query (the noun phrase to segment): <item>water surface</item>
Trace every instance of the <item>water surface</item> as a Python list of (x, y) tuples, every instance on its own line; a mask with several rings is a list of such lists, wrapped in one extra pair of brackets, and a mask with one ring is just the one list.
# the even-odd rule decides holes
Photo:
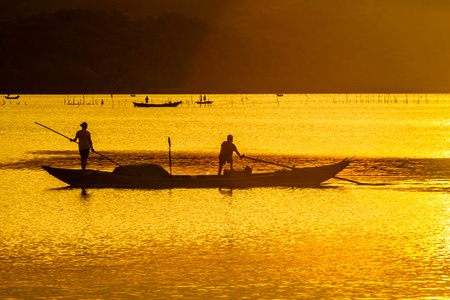
[[(86, 299), (163, 299), (172, 298), (199, 299), (226, 298), (230, 299), (417, 298), (450, 298), (449, 279), (450, 161), (447, 157), (449, 114), (445, 95), (284, 95), (211, 95), (212, 106), (200, 106), (194, 103), (198, 95), (151, 95), (151, 101), (184, 100), (178, 108), (162, 109), (133, 108), (132, 100), (143, 101), (145, 95), (137, 95), (135, 99), (125, 95), (95, 95), (83, 96), (57, 95), (47, 96), (23, 95), (19, 104), (8, 102), (0, 106), (0, 187), (0, 294), (2, 298)], [(241, 153), (286, 165), (307, 166), (330, 163), (353, 156), (353, 163), (339, 175), (365, 184), (359, 185), (334, 179), (317, 188), (194, 189), (155, 190), (105, 189), (74, 190), (43, 172), (40, 165), (79, 168), (77, 146), (66, 139), (35, 124), (39, 122), (72, 138), (82, 121), (88, 122), (96, 150), (120, 164), (150, 162), (169, 168), (167, 137), (172, 141), (172, 169), (175, 174), (212, 174), (217, 172), (219, 144), (231, 133)], [(236, 168), (253, 167), (254, 172), (280, 169), (275, 166), (235, 159)], [(113, 170), (117, 165), (93, 154), (88, 164), (92, 169)], [(82, 105), (67, 105), (68, 101), (78, 101)]]

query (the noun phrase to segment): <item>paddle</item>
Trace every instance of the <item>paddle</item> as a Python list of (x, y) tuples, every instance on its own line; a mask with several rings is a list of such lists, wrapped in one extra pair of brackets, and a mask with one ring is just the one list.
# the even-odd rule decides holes
[[(293, 170), (298, 169), (293, 166), (293, 167), (281, 164), (267, 161), (250, 157), (243, 155), (242, 154), (241, 159), (244, 158), (246, 158), (255, 161), (261, 162), (278, 166), (288, 168)], [(351, 182), (360, 185), (382, 185), (380, 184), (364, 183), (353, 180), (347, 179), (340, 177), (334, 176), (333, 178), (340, 180)]]
[[(36, 124), (41, 126), (47, 129), (64, 137), (72, 141), (72, 139), (71, 139), (65, 135), (62, 134), (44, 125), (37, 122), (35, 122)], [(121, 167), (123, 167), (122, 165), (111, 159), (100, 153), (96, 151), (92, 150), (92, 152), (93, 152), (110, 161), (116, 164)], [(79, 144), (76, 142), (75, 142), (75, 143)]]
[(265, 163), (278, 166), (292, 169), (293, 170), (297, 169), (294, 167), (296, 166), (291, 167), (291, 166), (284, 165), (276, 163), (263, 160), (250, 157), (243, 155), (239, 158), (243, 159), (242, 158), (250, 159), (251, 160)]

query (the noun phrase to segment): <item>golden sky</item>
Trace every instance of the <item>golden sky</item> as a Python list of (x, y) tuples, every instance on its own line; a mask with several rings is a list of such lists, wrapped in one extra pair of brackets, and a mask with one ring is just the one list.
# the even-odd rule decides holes
[[(250, 42), (258, 42), (270, 58), (266, 61), (273, 66), (268, 72), (279, 73), (271, 81), (276, 85), (277, 79), (282, 86), (291, 80), (290, 86), (310, 87), (310, 92), (321, 91), (325, 86), (328, 92), (448, 92), (450, 78), (450, 1), (442, 0), (224, 0), (82, 0), (49, 1), (16, 0), (3, 5), (4, 19), (45, 11), (54, 11), (60, 8), (96, 8), (121, 10), (135, 18), (154, 16), (166, 11), (198, 17), (229, 31), (235, 30), (242, 36), (247, 36)], [(199, 47), (198, 61), (205, 50), (215, 46), (217, 32), (212, 32)], [(192, 73), (203, 71), (201, 64), (197, 64), (197, 69)]]

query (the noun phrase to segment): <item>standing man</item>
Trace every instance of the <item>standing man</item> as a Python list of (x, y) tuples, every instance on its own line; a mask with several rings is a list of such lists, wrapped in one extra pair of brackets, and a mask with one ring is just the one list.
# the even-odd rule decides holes
[(230, 167), (232, 171), (233, 169), (233, 152), (236, 152), (239, 157), (242, 157), (237, 149), (237, 148), (233, 143), (233, 138), (232, 134), (227, 136), (227, 141), (224, 141), (221, 146), (221, 150), (219, 156), (219, 168), (218, 175), (221, 175), (223, 166), (226, 162), (230, 163)]
[(70, 141), (76, 142), (78, 138), (78, 140), (79, 150), (81, 158), (81, 164), (82, 170), (86, 170), (87, 160), (89, 156), (90, 148), (94, 153), (93, 144), (91, 138), (90, 132), (88, 131), (87, 130), (88, 124), (84, 121), (80, 126), (83, 128), (77, 132), (75, 138)]

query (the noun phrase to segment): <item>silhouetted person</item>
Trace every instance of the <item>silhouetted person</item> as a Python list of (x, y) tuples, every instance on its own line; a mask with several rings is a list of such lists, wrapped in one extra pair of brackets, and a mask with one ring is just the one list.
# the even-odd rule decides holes
[(86, 169), (87, 162), (89, 155), (89, 154), (91, 148), (94, 153), (93, 144), (91, 138), (90, 132), (88, 131), (87, 130), (88, 124), (84, 121), (80, 126), (83, 128), (77, 132), (75, 138), (70, 141), (76, 142), (78, 138), (78, 140), (79, 150), (81, 158), (81, 163), (82, 171)]
[(147, 97), (146, 95), (145, 102), (146, 103), (148, 103), (149, 99), (148, 95)]
[(233, 152), (237, 153), (240, 158), (241, 156), (237, 148), (233, 143), (233, 138), (232, 134), (227, 136), (227, 141), (224, 141), (221, 146), (221, 150), (219, 156), (219, 166), (218, 175), (221, 175), (223, 166), (226, 162), (230, 163), (230, 167), (232, 171), (233, 169)]

